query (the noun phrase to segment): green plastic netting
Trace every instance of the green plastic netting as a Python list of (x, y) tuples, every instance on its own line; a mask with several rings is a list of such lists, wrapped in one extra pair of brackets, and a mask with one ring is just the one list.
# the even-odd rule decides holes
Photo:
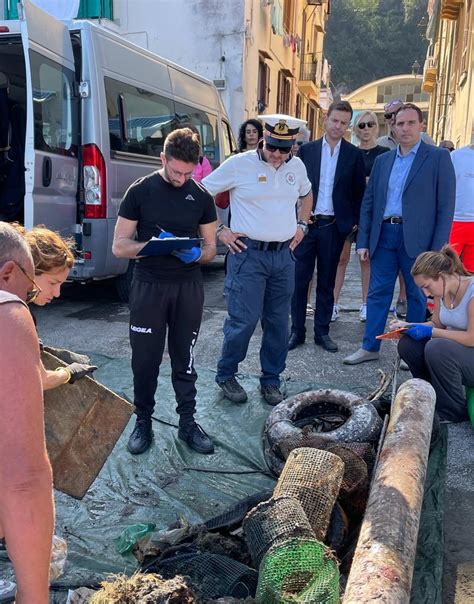
[(329, 549), (317, 540), (293, 539), (270, 549), (264, 557), (260, 566), (256, 600), (262, 604), (290, 603), (339, 604), (339, 572), (337, 564)]

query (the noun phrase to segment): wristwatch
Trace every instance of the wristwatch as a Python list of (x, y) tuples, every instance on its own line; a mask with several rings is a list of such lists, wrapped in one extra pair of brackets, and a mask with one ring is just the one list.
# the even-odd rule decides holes
[(303, 232), (304, 235), (307, 235), (308, 231), (308, 226), (307, 222), (303, 221), (304, 220), (300, 220), (297, 222), (297, 226), (300, 227)]

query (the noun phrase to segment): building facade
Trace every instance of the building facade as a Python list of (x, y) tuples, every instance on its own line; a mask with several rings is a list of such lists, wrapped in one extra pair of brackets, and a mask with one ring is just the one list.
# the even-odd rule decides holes
[[(423, 79), (421, 76), (409, 74), (403, 74), (388, 77), (368, 83), (343, 97), (343, 99), (349, 101), (355, 112), (367, 110), (371, 110), (377, 115), (380, 134), (387, 134), (385, 125), (384, 114), (384, 105), (392, 100), (399, 99), (405, 102), (411, 102), (420, 107), (427, 123), (430, 94), (422, 90)], [(427, 128), (428, 133), (431, 134), (430, 129)]]
[(148, 0), (113, 0), (113, 21), (120, 34), (134, 42), (214, 81), (219, 89), (234, 129), (244, 120), (265, 113), (289, 113), (307, 120), (314, 137), (320, 135), (323, 112), (319, 100), (321, 85), (329, 85), (330, 69), (323, 53), (324, 36), (329, 10), (329, 0), (195, 0), (159, 0), (153, 3), (152, 15)]
[(429, 109), (428, 127), (437, 143), (445, 139), (452, 140), (457, 148), (474, 142), (474, 2), (470, 0), (429, 0), (428, 5), (429, 20), (426, 35), (430, 42), (424, 67), (423, 80), (423, 90), (432, 93)]
[[(153, 0), (80, 0), (77, 17), (96, 19), (125, 38), (214, 81), (219, 90), (235, 131), (243, 120), (265, 113), (288, 113), (307, 120), (314, 139), (321, 134), (324, 113), (320, 103), (320, 87), (329, 87), (330, 67), (324, 57), (323, 49), (326, 24), (330, 10), (330, 0)], [(17, 18), (16, 3), (12, 0), (2, 0), (5, 18)], [(48, 0), (41, 0), (43, 7)]]

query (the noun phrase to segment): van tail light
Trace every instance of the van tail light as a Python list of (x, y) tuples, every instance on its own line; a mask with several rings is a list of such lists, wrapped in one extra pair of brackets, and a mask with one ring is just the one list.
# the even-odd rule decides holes
[(8, 27), (6, 26), (0, 26), (0, 33), (6, 33), (10, 31)]
[(106, 168), (104, 159), (102, 154), (95, 144), (88, 144), (83, 146), (82, 150), (83, 164), (83, 174), (84, 196), (85, 207), (84, 218), (106, 218), (107, 207), (106, 184)]

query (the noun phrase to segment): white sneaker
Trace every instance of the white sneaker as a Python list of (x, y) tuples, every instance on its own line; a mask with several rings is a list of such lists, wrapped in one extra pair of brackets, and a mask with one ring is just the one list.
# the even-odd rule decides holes
[(359, 319), (362, 322), (366, 322), (367, 318), (367, 305), (368, 304), (364, 303), (360, 306)]
[(338, 320), (340, 311), (340, 305), (336, 304), (334, 304), (331, 318), (331, 322), (334, 322)]
[(343, 363), (349, 365), (356, 365), (365, 362), (379, 359), (379, 352), (371, 352), (361, 348), (354, 353), (350, 355), (343, 359)]

